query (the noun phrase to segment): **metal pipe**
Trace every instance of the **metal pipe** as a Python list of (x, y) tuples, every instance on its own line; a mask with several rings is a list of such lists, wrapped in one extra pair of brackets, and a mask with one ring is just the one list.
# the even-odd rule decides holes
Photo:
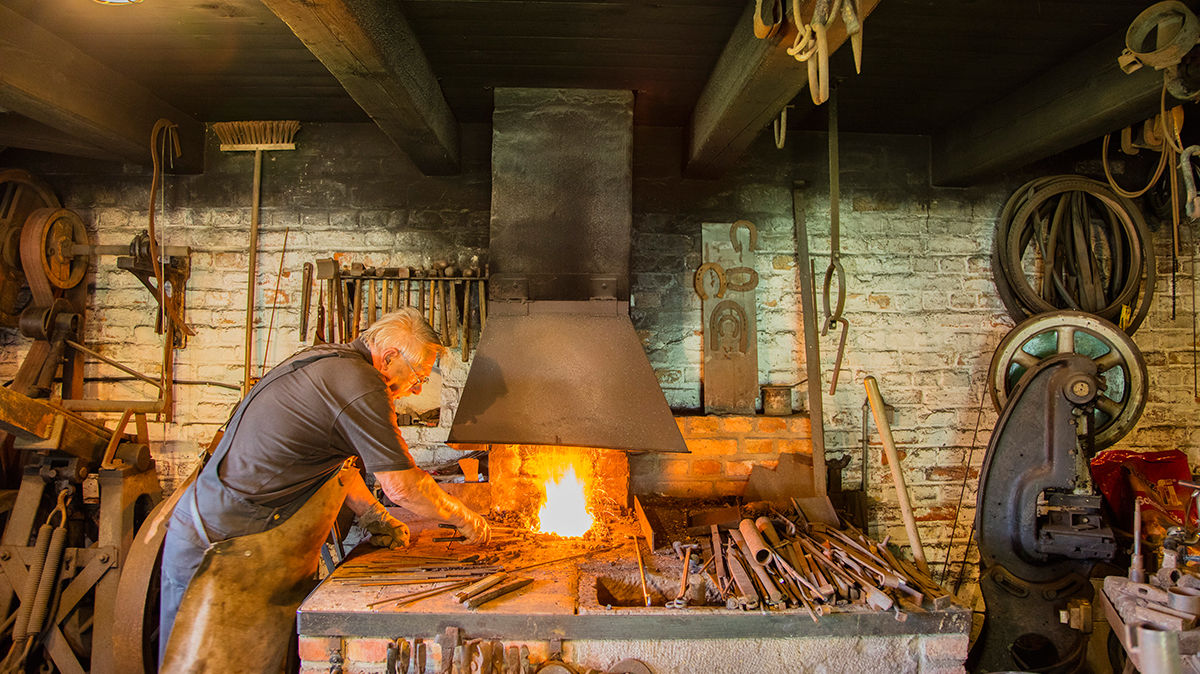
[(1141, 506), (1143, 502), (1143, 497), (1136, 497), (1134, 507), (1134, 530), (1133, 534), (1134, 540), (1128, 576), (1131, 581), (1143, 584), (1146, 580), (1141, 542), (1142, 522)]
[(770, 559), (770, 553), (753, 520), (746, 518), (739, 523), (739, 530), (755, 562), (759, 564), (766, 564)]
[(929, 575), (929, 570), (909, 498), (898, 454), (887, 418), (885, 408), (877, 382), (873, 376), (867, 376), (864, 382), (874, 418), (886, 452), (906, 529), (915, 560), (922, 573)]

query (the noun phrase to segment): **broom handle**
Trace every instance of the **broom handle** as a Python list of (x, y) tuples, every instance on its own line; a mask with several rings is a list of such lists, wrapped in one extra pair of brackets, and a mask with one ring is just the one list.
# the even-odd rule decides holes
[(255, 297), (256, 264), (259, 222), (261, 167), (262, 149), (256, 149), (254, 153), (254, 167), (252, 197), (251, 221), (249, 243), (247, 297), (244, 342), (244, 370), (243, 395), (247, 394), (250, 389), (252, 362), (252, 356), (251, 352), (252, 344)]
[(870, 406), (886, 452), (903, 518), (915, 561), (922, 572), (928, 575), (929, 570), (909, 498), (897, 450), (887, 418), (881, 394), (876, 379), (872, 376), (867, 376), (864, 382)]

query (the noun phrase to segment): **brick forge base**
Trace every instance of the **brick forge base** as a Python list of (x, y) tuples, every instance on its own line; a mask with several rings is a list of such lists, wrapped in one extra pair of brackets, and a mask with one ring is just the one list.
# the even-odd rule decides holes
[(690, 454), (630, 454), (631, 492), (637, 495), (655, 495), (686, 498), (700, 498), (742, 495), (753, 467), (759, 465), (772, 470), (777, 465), (780, 454), (795, 453), (808, 455), (811, 464), (811, 425), (808, 415), (749, 416), (733, 415), (683, 416), (675, 418)]
[[(589, 669), (604, 671), (629, 657), (643, 661), (657, 674), (696, 674), (700, 672), (720, 672), (724, 674), (747, 674), (815, 672), (839, 674), (962, 674), (967, 653), (967, 634), (941, 634), (869, 636), (861, 635), (759, 639), (753, 638), (709, 639), (586, 639), (561, 641), (561, 658), (583, 672)], [(388, 638), (375, 637), (301, 636), (300, 640), (301, 674), (388, 674), (397, 670), (387, 668)], [(408, 671), (412, 674), (426, 674), (444, 671), (434, 633), (422, 637), (427, 649), (425, 672)], [(532, 659), (543, 661), (549, 657), (552, 642), (512, 640), (500, 641), (505, 646), (528, 646)]]

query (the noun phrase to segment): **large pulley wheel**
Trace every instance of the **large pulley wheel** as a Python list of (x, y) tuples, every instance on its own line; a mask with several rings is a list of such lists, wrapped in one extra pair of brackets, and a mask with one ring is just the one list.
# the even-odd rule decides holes
[[(26, 221), (22, 235), (22, 259), (27, 279), (33, 288), (35, 274), (55, 288), (66, 290), (78, 285), (87, 271), (89, 255), (75, 255), (75, 247), (90, 245), (86, 228), (77, 214), (70, 210), (61, 208), (44, 208), (32, 212)], [(36, 259), (36, 267), (32, 266)]]
[(28, 217), (33, 211), (44, 208), (58, 208), (60, 204), (57, 198), (49, 188), (26, 171), (18, 169), (0, 169), (0, 325), (15, 326), (21, 309), (18, 298), (20, 288), (24, 283), (20, 250), (22, 229)]
[(20, 270), (19, 242), (21, 229), (30, 213), (40, 208), (58, 208), (60, 204), (57, 198), (49, 188), (26, 171), (18, 169), (0, 170), (0, 268)]
[(1037, 364), (1055, 355), (1072, 353), (1088, 357), (1096, 363), (1102, 391), (1095, 401), (1094, 440), (1097, 449), (1110, 446), (1126, 435), (1137, 423), (1147, 398), (1148, 380), (1144, 360), (1139, 350), (1127, 334), (1108, 321), (1088, 313), (1068, 311), (1035, 315), (1015, 327), (1002, 341), (992, 358), (988, 374), (989, 389), (997, 411), (1005, 408), (1012, 392)]

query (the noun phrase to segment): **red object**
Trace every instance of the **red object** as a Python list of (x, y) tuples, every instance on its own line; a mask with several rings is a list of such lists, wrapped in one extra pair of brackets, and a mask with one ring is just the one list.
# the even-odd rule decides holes
[[(1139, 496), (1145, 496), (1154, 500), (1158, 499), (1140, 490), (1135, 490), (1125, 471), (1130, 470), (1138, 474), (1151, 484), (1164, 480), (1191, 480), (1191, 473), (1186, 454), (1178, 450), (1166, 450), (1151, 452), (1141, 452), (1126, 450), (1107, 450), (1098, 454), (1090, 463), (1094, 481), (1120, 522), (1127, 528), (1132, 527), (1132, 519), (1134, 499)], [(1172, 513), (1182, 520), (1184, 515), (1181, 508), (1171, 508)]]

